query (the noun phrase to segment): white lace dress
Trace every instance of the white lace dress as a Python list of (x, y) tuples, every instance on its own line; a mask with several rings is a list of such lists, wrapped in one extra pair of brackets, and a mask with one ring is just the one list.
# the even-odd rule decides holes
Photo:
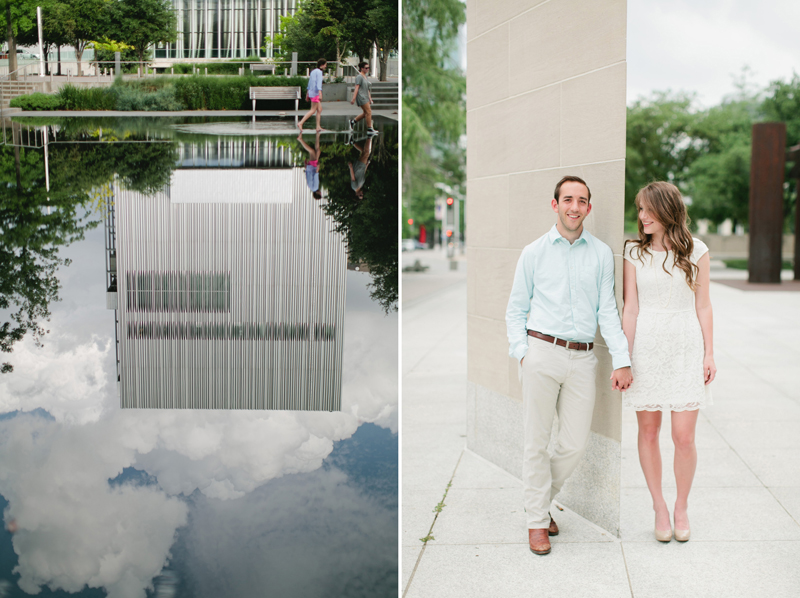
[[(687, 285), (684, 272), (673, 265), (673, 253), (654, 251), (640, 260), (638, 249), (628, 243), (623, 257), (635, 266), (639, 309), (631, 359), (633, 380), (628, 390), (622, 393), (625, 407), (641, 411), (679, 411), (694, 410), (712, 404), (711, 390), (704, 382), (703, 366), (704, 344), (695, 306), (695, 294)], [(709, 250), (702, 241), (694, 238), (694, 250), (690, 260), (695, 263)], [(666, 273), (662, 266), (666, 255), (665, 268), (673, 274)]]

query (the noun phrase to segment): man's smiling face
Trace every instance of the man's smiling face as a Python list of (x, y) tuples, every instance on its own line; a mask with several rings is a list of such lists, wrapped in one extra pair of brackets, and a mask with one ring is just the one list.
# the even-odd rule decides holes
[(589, 193), (587, 187), (579, 182), (567, 181), (562, 184), (560, 190), (560, 201), (552, 200), (552, 206), (554, 211), (558, 214), (559, 224), (566, 231), (573, 233), (580, 231), (584, 220), (591, 210), (591, 205), (589, 201)]

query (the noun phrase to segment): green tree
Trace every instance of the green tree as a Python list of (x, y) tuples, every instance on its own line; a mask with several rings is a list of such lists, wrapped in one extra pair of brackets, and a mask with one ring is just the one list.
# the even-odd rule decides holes
[(177, 38), (176, 17), (169, 0), (113, 0), (110, 6), (110, 38), (124, 43), (132, 47), (136, 52), (139, 62), (145, 62), (149, 47), (154, 44), (174, 42)]
[(106, 34), (110, 25), (111, 13), (109, 0), (62, 0), (68, 7), (69, 17), (65, 24), (67, 43), (75, 48), (79, 74), (81, 71), (81, 62), (83, 54), (88, 44)]
[(353, 147), (342, 143), (326, 146), (320, 157), (320, 183), (328, 190), (328, 198), (324, 209), (336, 222), (335, 230), (343, 234), (347, 243), (349, 262), (368, 264), (371, 278), (370, 295), (372, 299), (379, 302), (386, 313), (397, 310), (398, 291), (397, 230), (398, 215), (397, 210), (398, 144), (396, 127), (386, 127), (380, 136), (375, 138), (363, 188), (364, 192), (362, 201), (357, 199), (352, 189), (348, 163), (356, 161), (358, 155)]
[(435, 224), (434, 217), (435, 182), (444, 183), (460, 192), (464, 178), (465, 153), (460, 141), (465, 131), (465, 108), (464, 95), (466, 88), (464, 75), (452, 59), (459, 27), (465, 21), (465, 6), (458, 0), (403, 0), (403, 95), (402, 99), (403, 137), (403, 171), (402, 178), (404, 219), (411, 216), (417, 224), (423, 224), (432, 229)]
[(689, 166), (700, 153), (700, 149), (694, 142), (691, 135), (696, 116), (692, 108), (695, 96), (683, 93), (655, 92), (648, 98), (640, 98), (627, 108), (625, 194), (626, 216), (631, 221), (637, 220), (634, 199), (639, 189), (653, 181), (668, 181), (681, 186), (687, 177)]
[(273, 46), (275, 59), (279, 61), (290, 61), (293, 52), (298, 52), (298, 61), (315, 61), (323, 57), (331, 57), (336, 56), (338, 52), (335, 39), (331, 36), (321, 33), (325, 25), (309, 11), (305, 10), (305, 3), (303, 3), (294, 16), (284, 16), (280, 18), (280, 33), (273, 38), (265, 37), (265, 43), (267, 47)]
[[(59, 249), (83, 237), (85, 229), (98, 225), (98, 221), (90, 221), (81, 208), (89, 202), (88, 194), (61, 190), (45, 191), (43, 151), (5, 145), (0, 148), (0, 222), (0, 263), (4, 264), (0, 271), (0, 309), (9, 310), (8, 320), (0, 324), (0, 351), (11, 353), (15, 343), (30, 333), (37, 345), (41, 346), (43, 336), (48, 332), (42, 324), (50, 318), (49, 303), (59, 300), (58, 293), (60, 286), (56, 273), (60, 267), (69, 265), (70, 261), (59, 256)], [(0, 365), (0, 373), (13, 372), (13, 366), (7, 362)]]
[(397, 49), (398, 43), (398, 31), (397, 6), (393, 3), (386, 2), (382, 0), (368, 0), (367, 21), (369, 26), (370, 38), (377, 48), (380, 67), (379, 76), (380, 81), (386, 81), (388, 74), (388, 63), (391, 53)]
[(756, 98), (735, 96), (714, 107), (697, 115), (691, 133), (697, 153), (687, 171), (685, 189), (692, 199), (689, 212), (693, 219), (706, 218), (715, 224), (730, 218), (734, 225), (747, 223), (749, 214), (749, 189), (752, 124), (758, 118), (759, 104)]
[[(8, 46), (9, 73), (14, 73), (18, 68), (16, 52), (17, 41), (18, 37), (36, 29), (37, 22), (36, 15), (36, 7), (38, 3), (34, 0), (0, 0), (0, 25), (5, 34)], [(11, 77), (16, 80), (16, 73)]]

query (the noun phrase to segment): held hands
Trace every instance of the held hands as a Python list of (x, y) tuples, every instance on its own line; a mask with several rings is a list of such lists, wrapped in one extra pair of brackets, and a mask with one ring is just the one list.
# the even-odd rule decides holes
[(613, 370), (610, 380), (612, 381), (612, 390), (619, 390), (623, 392), (629, 388), (633, 380), (630, 366)]
[(714, 360), (713, 356), (706, 356), (703, 361), (704, 383), (707, 385), (711, 383), (714, 379), (717, 371)]

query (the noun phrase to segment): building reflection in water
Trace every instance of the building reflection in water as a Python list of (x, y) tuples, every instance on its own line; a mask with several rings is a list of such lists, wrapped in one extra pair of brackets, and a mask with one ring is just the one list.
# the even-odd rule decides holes
[(274, 139), (257, 138), (178, 144), (180, 160), (168, 186), (152, 195), (126, 189), (117, 178), (111, 186), (107, 231), (109, 285), (108, 306), (116, 309), (118, 384), (122, 408), (270, 409), (340, 411), (347, 255), (343, 241), (307, 188), (303, 169), (295, 166), (295, 158)]

